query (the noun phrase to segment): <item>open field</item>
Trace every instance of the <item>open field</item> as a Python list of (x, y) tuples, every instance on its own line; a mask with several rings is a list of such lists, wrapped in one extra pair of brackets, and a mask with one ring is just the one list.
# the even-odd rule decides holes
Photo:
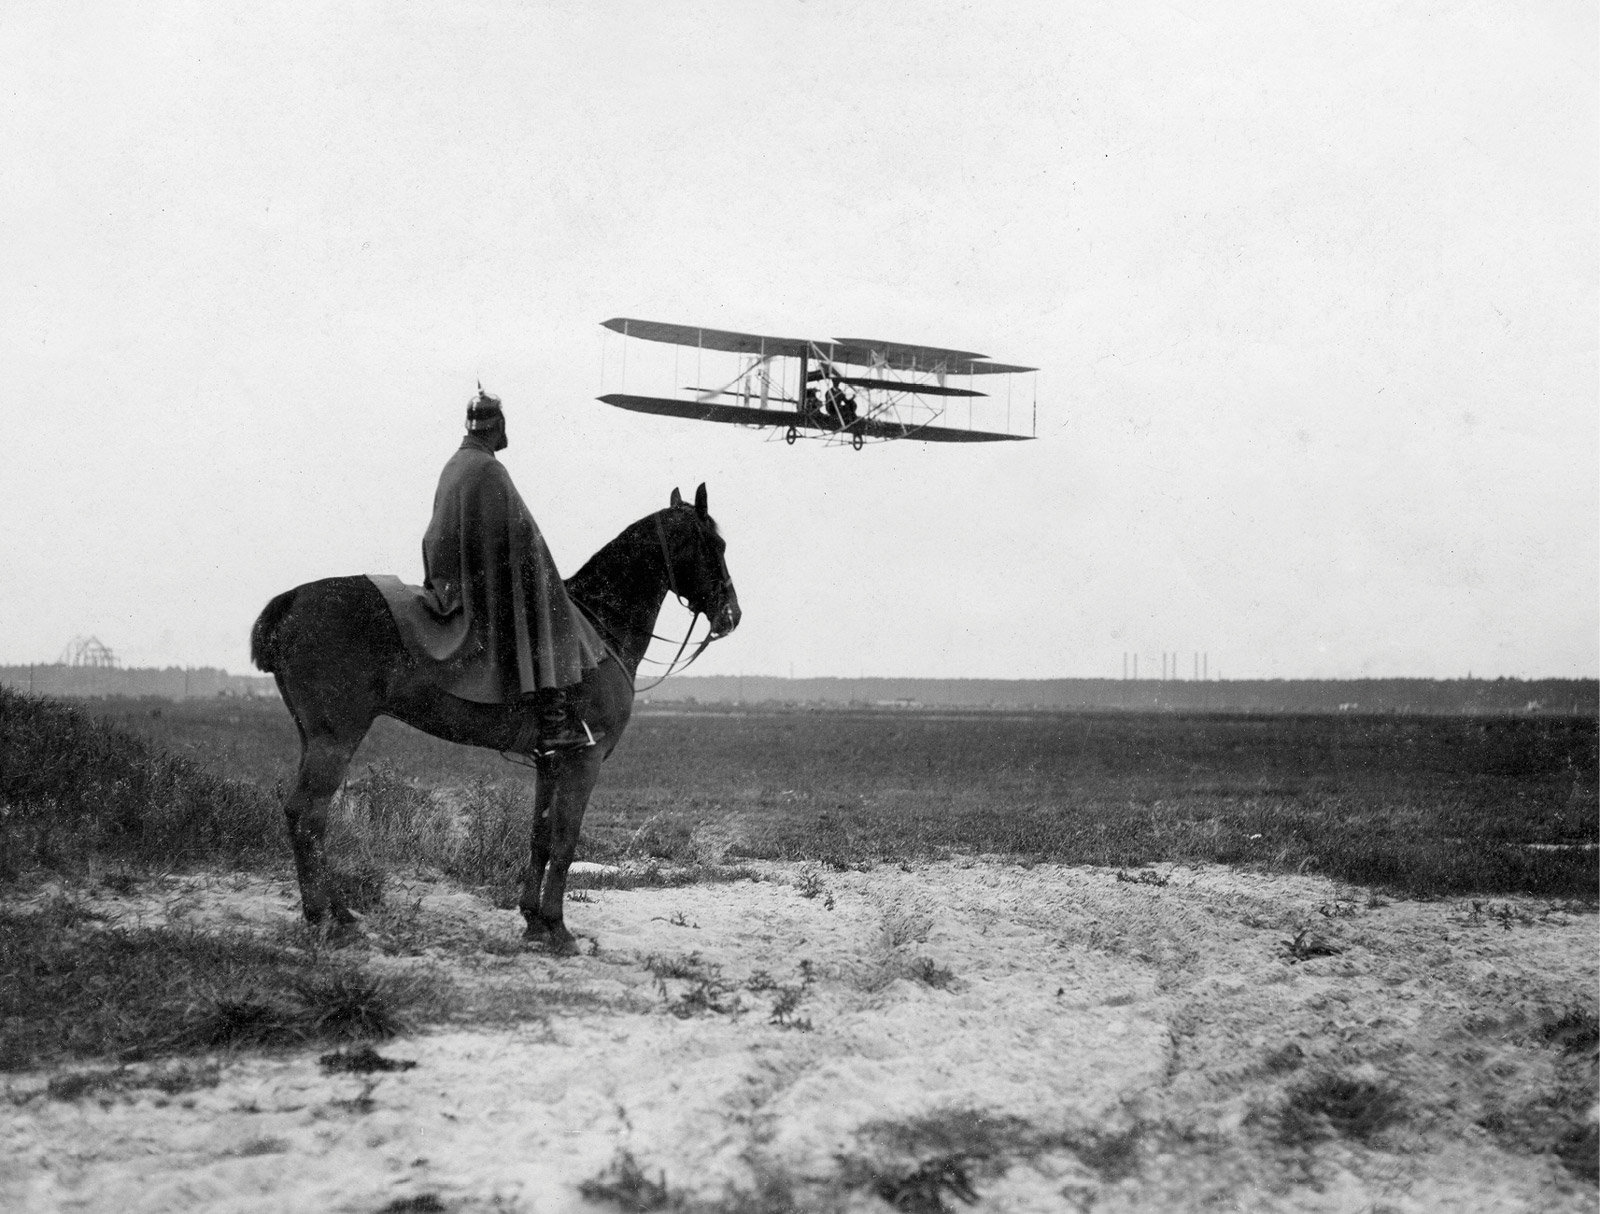
[[(1570, 717), (1507, 718), (816, 711), (641, 713), (614, 755), (591, 802), (579, 858), (614, 859), (644, 837), (663, 860), (692, 860), (709, 847), (731, 857), (852, 863), (985, 852), (1049, 862), (1130, 865), (1159, 861), (1214, 862), (1314, 873), (1414, 894), (1511, 893), (1593, 899), (1598, 881), (1594, 845), (1598, 838), (1596, 721)], [(287, 713), (277, 703), (105, 702), (93, 711), (217, 772), (267, 789), (291, 779), (298, 746)], [(351, 766), (353, 778), (370, 769), (431, 789), (524, 777), (496, 755), (443, 743), (388, 720), (380, 721)]]
[(364, 941), (332, 951), (301, 925), (272, 785), (290, 772), (294, 733), (280, 705), (103, 702), (90, 715), (0, 694), (0, 1207), (30, 1211), (747, 1211), (998, 1210), (1591, 1210), (1596, 1196), (1596, 727), (1593, 720), (882, 713), (646, 714), (636, 720), (596, 794), (567, 912), (582, 954), (562, 961), (524, 947), (512, 899), (530, 797), (517, 768), (385, 723), (359, 757), (329, 838), (364, 907)]

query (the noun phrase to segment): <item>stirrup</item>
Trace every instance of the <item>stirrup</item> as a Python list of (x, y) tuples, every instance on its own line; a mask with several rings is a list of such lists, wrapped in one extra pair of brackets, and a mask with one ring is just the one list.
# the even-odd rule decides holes
[(551, 757), (564, 751), (592, 748), (598, 744), (596, 737), (586, 721), (580, 718), (578, 723), (582, 726), (586, 740), (579, 740), (573, 734), (570, 742), (565, 741), (557, 745), (547, 745), (532, 752), (536, 757), (543, 758)]

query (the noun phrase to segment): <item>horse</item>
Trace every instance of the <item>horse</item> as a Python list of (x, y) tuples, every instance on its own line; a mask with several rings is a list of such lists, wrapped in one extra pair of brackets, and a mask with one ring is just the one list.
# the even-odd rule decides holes
[[(272, 676), (297, 727), (302, 751), (295, 781), (284, 802), (304, 918), (338, 936), (354, 934), (356, 921), (328, 869), (323, 846), (329, 806), (359, 745), (378, 716), (387, 715), (444, 740), (506, 752), (516, 741), (523, 718), (517, 704), (477, 704), (446, 694), (437, 684), (439, 676), (412, 659), (378, 588), (364, 575), (309, 582), (272, 598), (251, 630), (251, 661)], [(704, 644), (732, 632), (742, 615), (725, 560), (725, 542), (707, 508), (706, 486), (701, 484), (691, 507), (674, 488), (669, 506), (628, 526), (564, 583), (568, 595), (596, 627), (606, 646), (607, 657), (585, 675), (578, 697), (598, 745), (534, 757), (535, 805), (530, 858), (518, 900), (527, 939), (562, 955), (575, 951), (577, 942), (563, 921), (566, 880), (588, 802), (604, 761), (613, 752), (631, 718), (635, 679), (667, 592), (673, 592), (709, 624)]]

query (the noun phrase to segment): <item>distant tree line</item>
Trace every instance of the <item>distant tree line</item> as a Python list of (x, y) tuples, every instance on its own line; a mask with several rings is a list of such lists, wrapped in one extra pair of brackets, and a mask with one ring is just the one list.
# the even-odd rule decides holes
[(1600, 715), (1600, 681), (1592, 679), (1411, 679), (1170, 681), (1101, 679), (995, 680), (785, 678), (762, 676), (677, 677), (667, 681), (644, 696), (646, 702), (754, 703), (891, 707), (957, 707), (999, 709), (1105, 709), (1206, 711), (1487, 714), (1526, 713)]
[[(1082, 679), (1037, 680), (830, 678), (789, 679), (769, 676), (675, 676), (642, 696), (642, 703), (769, 704), (777, 705), (1022, 710), (1121, 709), (1144, 711), (1600, 715), (1600, 681), (1592, 679), (1466, 679), (1236, 680), (1222, 681)], [(274, 680), (270, 676), (235, 675), (216, 668), (117, 668), (40, 664), (0, 667), (0, 686), (39, 695), (73, 698), (117, 697), (210, 698), (221, 696), (277, 696)]]
[(67, 698), (128, 697), (151, 697), (177, 699), (225, 696), (277, 696), (276, 685), (270, 676), (238, 676), (216, 668), (128, 668), (57, 664), (0, 667), (0, 686), (31, 694)]

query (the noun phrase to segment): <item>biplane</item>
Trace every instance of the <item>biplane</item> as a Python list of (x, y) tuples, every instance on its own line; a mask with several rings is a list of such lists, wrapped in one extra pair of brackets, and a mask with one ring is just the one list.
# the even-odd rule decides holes
[[(625, 318), (602, 321), (605, 328), (624, 337), (620, 374), (627, 383), (629, 346), (636, 341), (674, 346), (669, 396), (612, 392), (598, 397), (602, 403), (637, 412), (774, 430), (790, 445), (805, 437), (862, 448), (866, 442), (908, 439), (937, 442), (985, 442), (1030, 439), (1034, 434), (1009, 432), (1012, 398), (1012, 379), (1037, 369), (994, 362), (974, 352), (866, 339), (804, 340)], [(1003, 375), (1006, 431), (974, 427), (974, 402), (998, 409), (1001, 396), (977, 388)], [(665, 383), (667, 371), (657, 358), (643, 377)], [(967, 404), (965, 419), (955, 415), (959, 403)], [(638, 352), (632, 376), (640, 378)], [(1036, 418), (1036, 401), (1026, 402)], [(695, 383), (682, 383), (691, 372)]]

